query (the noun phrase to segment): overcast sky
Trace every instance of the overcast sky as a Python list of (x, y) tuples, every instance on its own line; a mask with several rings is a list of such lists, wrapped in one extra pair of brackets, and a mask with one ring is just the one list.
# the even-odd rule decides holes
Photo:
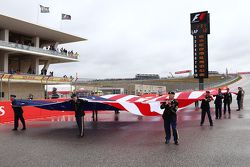
[[(246, 0), (239, 0), (237, 1), (229, 0), (154, 0), (52, 0), (1, 0), (0, 13), (55, 29), (87, 38), (88, 41), (69, 44), (64, 46), (70, 50), (72, 49), (80, 54), (80, 63), (71, 63), (51, 65), (49, 71), (53, 70), (56, 76), (69, 75), (73, 75), (77, 72), (79, 77), (86, 78), (116, 78), (133, 77), (138, 73), (156, 73), (163, 77), (180, 70), (193, 69), (193, 39), (190, 33), (190, 12), (206, 11), (210, 11), (211, 33), (208, 38), (209, 46), (209, 70), (216, 70), (224, 73), (227, 67), (229, 72), (244, 71), (249, 71), (250, 39), (250, 12), (249, 10), (250, 2)], [(50, 14), (39, 14), (39, 4), (46, 6), (50, 6)], [(69, 14), (73, 17), (71, 21), (61, 21), (61, 13)]]

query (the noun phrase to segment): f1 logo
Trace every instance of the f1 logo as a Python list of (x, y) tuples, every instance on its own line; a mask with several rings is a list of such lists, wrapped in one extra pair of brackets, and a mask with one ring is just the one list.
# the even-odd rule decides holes
[(0, 116), (6, 115), (5, 114), (4, 106), (0, 106)]
[(191, 23), (198, 23), (204, 20), (206, 16), (206, 13), (204, 12), (202, 13), (198, 13), (193, 16)]

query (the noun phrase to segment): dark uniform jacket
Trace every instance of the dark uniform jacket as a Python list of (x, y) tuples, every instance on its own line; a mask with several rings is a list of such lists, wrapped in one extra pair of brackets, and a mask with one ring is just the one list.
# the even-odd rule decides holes
[(22, 108), (20, 104), (18, 104), (16, 100), (13, 100), (12, 103), (12, 107), (14, 111), (15, 114), (23, 114), (23, 112)]
[(232, 103), (232, 95), (229, 91), (228, 93), (225, 93), (224, 96), (224, 101), (222, 102), (227, 103)]
[(224, 98), (222, 93), (218, 93), (216, 96), (215, 102), (213, 103), (218, 104), (222, 104), (222, 99)]
[(167, 102), (163, 102), (160, 107), (162, 109), (164, 109), (163, 116), (162, 114), (163, 119), (170, 118), (176, 118), (177, 114), (176, 116), (176, 113), (178, 109), (178, 101), (174, 99), (174, 100), (169, 101)]
[(209, 110), (210, 108), (210, 104), (208, 103), (212, 101), (212, 97), (210, 96), (204, 96), (206, 97), (202, 100), (201, 105), (201, 109), (204, 110)]
[(241, 100), (242, 96), (242, 91), (240, 91), (242, 90), (238, 91), (237, 96), (237, 100)]
[(75, 110), (75, 116), (77, 117), (81, 117), (85, 115), (85, 113), (83, 109), (83, 106), (86, 102), (87, 104), (87, 101), (80, 99), (75, 100), (77, 101), (72, 100), (68, 101), (71, 103), (73, 110), (74, 112)]

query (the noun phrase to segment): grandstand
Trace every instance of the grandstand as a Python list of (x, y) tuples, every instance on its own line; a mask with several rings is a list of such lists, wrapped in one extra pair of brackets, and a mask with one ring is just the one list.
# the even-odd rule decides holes
[[(62, 32), (38, 25), (3, 15), (0, 15), (0, 85), (0, 100), (8, 99), (10, 94), (16, 94), (18, 98), (25, 98), (32, 94), (34, 98), (45, 98), (45, 86), (49, 84), (70, 84), (74, 78), (58, 77), (54, 77), (53, 72), (49, 74), (49, 65), (54, 64), (72, 62), (79, 62), (79, 54), (70, 50), (68, 51), (64, 48), (58, 48), (58, 45), (86, 40), (86, 39), (73, 35)], [(38, 69), (40, 65), (41, 70)]]

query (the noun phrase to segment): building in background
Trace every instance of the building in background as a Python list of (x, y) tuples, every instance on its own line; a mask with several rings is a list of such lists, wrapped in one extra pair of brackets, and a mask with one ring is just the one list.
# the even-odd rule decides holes
[(136, 95), (149, 94), (159, 94), (161, 95), (166, 93), (166, 86), (149, 85), (136, 84), (135, 85), (135, 93)]
[(157, 74), (136, 74), (135, 79), (137, 80), (141, 80), (154, 79), (160, 79), (160, 76)]

